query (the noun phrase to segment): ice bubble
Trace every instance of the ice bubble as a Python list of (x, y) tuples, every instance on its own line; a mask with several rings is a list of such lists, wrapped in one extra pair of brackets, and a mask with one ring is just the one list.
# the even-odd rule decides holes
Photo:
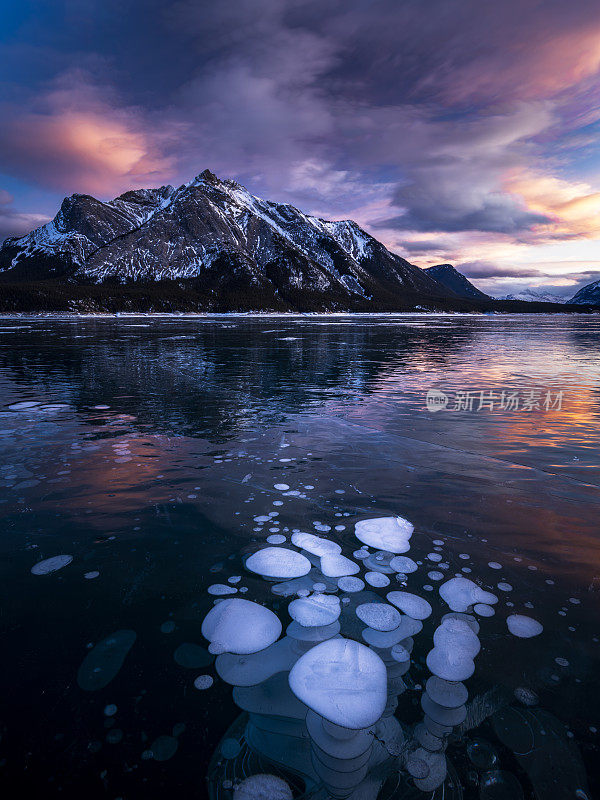
[(491, 561), (493, 562), (488, 562), (488, 566), (493, 569), (497, 570), (502, 569), (502, 565), (500, 563)]
[(438, 562), (442, 561), (442, 556), (438, 553), (430, 553), (427, 555), (427, 559), (433, 562)]
[(115, 715), (118, 709), (117, 710), (117, 705), (113, 704), (109, 704), (104, 708), (104, 712), (103, 712), (105, 716), (110, 717)]
[(359, 605), (356, 609), (356, 614), (360, 620), (370, 627), (376, 630), (388, 632), (397, 628), (401, 620), (401, 615), (393, 606), (383, 603), (368, 603)]
[(388, 632), (378, 631), (370, 627), (363, 630), (361, 635), (366, 642), (374, 647), (383, 648), (393, 647), (396, 644), (402, 642), (406, 639), (415, 635), (422, 630), (422, 622), (403, 615), (399, 626), (393, 630)]
[(291, 602), (288, 607), (288, 611), (293, 620), (294, 620), (304, 627), (313, 627), (330, 625), (338, 619), (341, 611), (339, 598), (330, 595), (318, 594), (314, 594), (307, 597), (301, 597)]
[(417, 595), (402, 591), (392, 591), (387, 594), (387, 600), (398, 608), (411, 618), (418, 620), (422, 620), (428, 618), (432, 612), (432, 608), (429, 602)]
[(538, 705), (539, 701), (539, 698), (535, 691), (534, 691), (528, 687), (517, 687), (514, 691), (515, 698), (524, 705), (530, 707)]
[(399, 663), (405, 663), (410, 661), (410, 652), (402, 645), (398, 643), (393, 645), (390, 651), (392, 658)]
[(31, 573), (35, 575), (44, 575), (52, 573), (70, 564), (73, 560), (73, 556), (65, 554), (61, 554), (41, 561), (35, 564), (31, 569)]
[(382, 588), (387, 586), (391, 583), (389, 579), (384, 573), (370, 571), (365, 574), (365, 581), (370, 585), (376, 588)]
[(464, 705), (468, 698), (468, 692), (465, 686), (459, 682), (452, 682), (444, 680), (434, 675), (426, 681), (426, 691), (430, 698), (439, 705), (448, 708), (456, 708)]
[(209, 586), (207, 590), (208, 594), (215, 596), (220, 596), (229, 595), (237, 593), (237, 589), (233, 586), (222, 584), (214, 584)]
[(39, 402), (27, 401), (22, 401), (9, 405), (8, 409), (12, 411), (17, 411), (26, 410), (34, 408), (39, 405)]
[(391, 559), (390, 566), (395, 572), (408, 574), (416, 571), (418, 567), (415, 561), (406, 556), (398, 555)]
[(300, 532), (298, 531), (293, 533), (291, 540), (294, 545), (318, 557), (326, 555), (335, 555), (341, 553), (341, 546), (322, 537), (316, 536), (315, 534)]
[(279, 483), (274, 485), (274, 489), (281, 491), (286, 491), (290, 489), (289, 485), (288, 485), (284, 483)]
[(409, 540), (415, 527), (410, 522), (400, 517), (384, 517), (358, 521), (355, 526), (355, 536), (363, 543), (369, 546), (397, 554), (406, 552), (410, 549)]
[(281, 547), (267, 547), (254, 553), (246, 560), (245, 565), (248, 570), (257, 573), (266, 578), (284, 579), (297, 578), (305, 575), (311, 570), (311, 563), (306, 557), (295, 551)]
[(513, 586), (506, 582), (498, 582), (497, 587), (502, 591), (507, 592), (512, 591)]
[(509, 616), (508, 616), (506, 621), (509, 631), (515, 636), (519, 638), (530, 638), (539, 635), (543, 630), (543, 626), (537, 621), (532, 618), (522, 615), (514, 614)]
[(211, 642), (210, 650), (214, 653), (228, 652), (240, 655), (254, 653), (266, 648), (278, 639), (282, 629), (281, 622), (272, 611), (254, 602), (239, 598), (223, 600), (211, 609), (202, 623), (202, 635)]
[(281, 778), (273, 775), (265, 774), (258, 774), (246, 778), (240, 783), (236, 787), (233, 794), (233, 800), (292, 800), (293, 796), (292, 791), (286, 782)]
[(84, 578), (88, 580), (91, 580), (96, 578), (100, 575), (100, 571), (92, 571), (84, 573)]
[(427, 656), (427, 664), (430, 670), (434, 675), (447, 681), (456, 682), (465, 680), (473, 674), (475, 667), (473, 658), (479, 651), (480, 645), (477, 637), (465, 621), (455, 618), (444, 620), (434, 633), (434, 647)]
[(491, 606), (481, 603), (477, 603), (472, 607), (475, 613), (482, 617), (489, 617), (494, 616), (495, 610)]
[(560, 666), (564, 667), (568, 667), (569, 665), (569, 661), (561, 657), (557, 657), (553, 660)]
[(440, 586), (439, 591), (440, 595), (453, 611), (458, 612), (466, 612), (473, 605), (477, 603), (488, 604), (493, 604), (499, 601), (497, 596), (483, 590), (471, 580), (461, 577), (454, 577)]
[(340, 590), (351, 593), (361, 591), (364, 589), (365, 583), (359, 578), (347, 576), (338, 579), (337, 584)]
[(360, 571), (360, 567), (353, 561), (339, 554), (322, 555), (320, 565), (322, 573), (327, 577), (336, 578), (355, 574)]
[(437, 571), (432, 571), (427, 573), (428, 577), (432, 580), (437, 581), (442, 580), (444, 577), (444, 573)]
[(102, 640), (91, 650), (86, 655), (78, 671), (77, 678), (78, 686), (87, 691), (93, 691), (101, 689), (108, 685), (120, 670), (128, 653), (136, 639), (136, 633), (131, 630), (119, 630)]
[(370, 554), (370, 552), (366, 549), (361, 549), (363, 548), (356, 550), (353, 552), (353, 557), (359, 560), (362, 560), (367, 558)]
[(266, 541), (270, 544), (283, 544), (286, 540), (286, 536), (279, 534), (274, 534), (267, 537)]
[(379, 720), (385, 708), (387, 700), (387, 674), (385, 664), (374, 651), (355, 641), (339, 637), (322, 642), (300, 657), (289, 674), (289, 684), (292, 691), (300, 701), (332, 723), (354, 730), (366, 728)]
[(151, 745), (150, 748), (154, 760), (162, 762), (168, 760), (174, 756), (178, 747), (178, 741), (175, 737), (163, 735), (156, 738)]
[(211, 675), (199, 675), (194, 681), (194, 687), (199, 690), (205, 690), (211, 687), (214, 681)]

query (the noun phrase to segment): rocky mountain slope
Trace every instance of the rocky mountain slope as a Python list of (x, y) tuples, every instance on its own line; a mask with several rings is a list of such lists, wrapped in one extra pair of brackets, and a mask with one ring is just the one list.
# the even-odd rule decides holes
[(450, 264), (440, 264), (424, 269), (424, 272), (444, 286), (448, 290), (460, 297), (479, 300), (489, 300), (490, 297), (478, 289), (461, 273)]
[(540, 289), (525, 289), (520, 292), (507, 295), (500, 299), (509, 300), (520, 300), (530, 302), (543, 302), (558, 303), (562, 304), (566, 302), (566, 298), (551, 292), (546, 292)]
[(138, 290), (143, 287), (156, 296), (159, 287), (198, 298), (198, 303), (214, 310), (262, 309), (362, 309), (402, 308), (431, 300), (456, 305), (457, 295), (417, 267), (390, 251), (351, 220), (329, 222), (303, 213), (292, 206), (258, 199), (233, 180), (220, 180), (208, 170), (176, 189), (171, 186), (127, 192), (108, 203), (78, 193), (64, 200), (55, 219), (21, 238), (7, 239), (0, 250), (0, 283), (35, 285), (49, 281), (80, 297), (82, 286), (109, 287), (113, 296), (117, 286)]
[(581, 305), (600, 305), (600, 279), (584, 286), (568, 301), (570, 304)]

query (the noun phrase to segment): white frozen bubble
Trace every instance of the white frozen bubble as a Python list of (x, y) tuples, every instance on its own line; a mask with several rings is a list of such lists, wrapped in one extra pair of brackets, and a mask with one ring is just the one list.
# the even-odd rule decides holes
[(438, 553), (432, 552), (427, 555), (427, 559), (433, 562), (438, 562), (442, 561), (442, 556)]
[(570, 662), (566, 659), (561, 657), (556, 657), (554, 660), (558, 665), (564, 667), (568, 667)]
[(434, 675), (427, 680), (426, 685), (426, 691), (430, 698), (437, 704), (446, 708), (457, 708), (465, 704), (468, 698), (468, 692), (464, 684), (457, 682), (452, 682), (444, 680)]
[(288, 784), (281, 778), (277, 776), (268, 774), (258, 774), (246, 778), (235, 787), (233, 794), (233, 800), (292, 800), (293, 794)]
[(306, 557), (295, 551), (281, 547), (267, 547), (254, 553), (246, 560), (245, 565), (247, 569), (266, 578), (287, 579), (301, 577), (307, 574), (311, 568), (311, 563)]
[(395, 572), (409, 574), (415, 572), (418, 568), (418, 566), (414, 560), (406, 556), (398, 555), (391, 559), (389, 565)]
[(401, 620), (401, 616), (397, 609), (390, 605), (383, 603), (367, 603), (359, 605), (356, 609), (356, 614), (360, 620), (373, 629), (380, 631), (388, 632), (396, 629), (399, 625)]
[(295, 531), (292, 535), (291, 540), (294, 545), (318, 557), (326, 555), (333, 555), (340, 554), (342, 549), (340, 545), (322, 537), (317, 536), (314, 534)]
[(288, 485), (284, 483), (279, 483), (274, 485), (274, 489), (281, 491), (286, 491), (290, 489), (289, 485)]
[(301, 597), (290, 602), (288, 607), (288, 611), (293, 620), (294, 620), (304, 627), (314, 627), (330, 625), (336, 621), (340, 615), (341, 610), (339, 598), (335, 596), (320, 594), (315, 594), (305, 597)]
[(215, 596), (223, 596), (227, 595), (236, 594), (238, 590), (234, 587), (230, 585), (220, 584), (214, 584), (209, 586), (207, 590), (208, 594)]
[(88, 580), (91, 580), (96, 578), (100, 575), (100, 571), (92, 571), (84, 573), (84, 578)]
[(530, 638), (539, 635), (543, 630), (543, 626), (537, 621), (532, 618), (522, 615), (515, 614), (508, 616), (506, 621), (509, 631), (518, 638)]
[(502, 569), (502, 565), (500, 563), (491, 561), (493, 562), (488, 562), (488, 566), (493, 569), (497, 570)]
[(489, 592), (483, 590), (471, 580), (461, 577), (454, 577), (440, 586), (439, 591), (440, 595), (453, 611), (460, 612), (466, 612), (470, 607), (476, 603), (488, 604), (495, 604), (498, 600), (497, 596)]
[(390, 582), (389, 578), (384, 574), (379, 572), (369, 571), (364, 576), (366, 582), (370, 585), (376, 588), (382, 588), (388, 586)]
[(431, 580), (438, 581), (442, 580), (445, 577), (443, 572), (436, 571), (432, 571), (427, 573), (427, 574), (430, 579)]
[(499, 582), (497, 585), (498, 589), (499, 589), (504, 592), (509, 592), (513, 589), (512, 585), (506, 582)]
[(494, 616), (495, 612), (494, 608), (486, 604), (478, 603), (473, 605), (473, 609), (475, 613), (482, 617), (490, 617)]
[(27, 401), (20, 402), (14, 403), (8, 406), (8, 409), (12, 411), (25, 411), (37, 407), (39, 404), (39, 402)]
[(428, 618), (432, 612), (432, 608), (429, 602), (417, 595), (408, 592), (400, 591), (392, 591), (387, 594), (387, 600), (413, 619), (422, 620)]
[(407, 552), (410, 548), (409, 541), (415, 527), (409, 521), (400, 517), (384, 517), (358, 521), (355, 526), (355, 535), (362, 543), (380, 550), (384, 550), (391, 553), (398, 554)]
[(359, 560), (362, 560), (367, 558), (370, 554), (369, 550), (361, 548), (362, 549), (355, 550), (353, 553), (353, 557)]
[(387, 700), (387, 673), (383, 661), (373, 650), (355, 641), (339, 637), (322, 642), (300, 657), (289, 674), (289, 685), (296, 697), (314, 711), (333, 723), (352, 730), (363, 729), (377, 722), (384, 711)]
[(31, 569), (31, 573), (35, 575), (44, 575), (52, 573), (70, 564), (73, 560), (73, 555), (62, 554), (41, 561), (35, 564)]
[(460, 682), (465, 680), (473, 674), (475, 667), (473, 659), (479, 650), (479, 640), (467, 623), (462, 620), (452, 618), (443, 621), (434, 634), (434, 647), (427, 656), (427, 666), (434, 675), (444, 680), (452, 682)]
[(402, 645), (398, 643), (393, 645), (390, 651), (392, 658), (399, 663), (405, 663), (410, 661), (410, 652)]
[(338, 579), (337, 584), (340, 590), (352, 593), (362, 591), (365, 585), (363, 581), (359, 578), (347, 576), (345, 576)]
[(333, 554), (329, 555), (325, 555), (321, 557), (320, 565), (322, 573), (327, 577), (336, 578), (355, 574), (360, 571), (360, 567), (353, 561), (339, 554)]
[(266, 540), (269, 544), (283, 544), (286, 540), (286, 536), (281, 534), (273, 534), (268, 536)]
[(115, 715), (118, 709), (116, 704), (110, 704), (106, 705), (103, 712), (105, 716), (110, 717)]
[(202, 623), (202, 635), (211, 642), (210, 651), (214, 653), (228, 652), (241, 655), (257, 652), (269, 646), (278, 639), (282, 629), (281, 623), (277, 616), (270, 610), (254, 602), (239, 598), (224, 599), (211, 609)]
[(213, 685), (214, 681), (211, 675), (199, 675), (194, 681), (194, 687), (199, 690), (205, 690), (209, 688)]

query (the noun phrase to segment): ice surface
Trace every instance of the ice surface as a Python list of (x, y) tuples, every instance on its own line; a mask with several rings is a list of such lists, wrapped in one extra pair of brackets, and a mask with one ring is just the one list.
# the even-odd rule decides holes
[(414, 560), (406, 556), (398, 555), (393, 558), (390, 562), (390, 566), (395, 572), (408, 574), (414, 572), (418, 569), (418, 566)]
[(454, 577), (440, 586), (439, 591), (440, 595), (453, 611), (458, 612), (466, 612), (473, 604), (494, 604), (499, 601), (497, 596), (489, 592), (483, 590), (471, 580), (461, 577)]
[(368, 603), (359, 605), (356, 609), (356, 614), (360, 620), (370, 627), (378, 631), (383, 631), (387, 632), (395, 629), (399, 626), (401, 619), (401, 615), (393, 606), (383, 603)]
[(519, 638), (530, 638), (539, 635), (543, 630), (542, 624), (530, 617), (522, 615), (515, 614), (507, 617), (507, 625), (510, 632), (515, 636)]
[(281, 622), (272, 611), (254, 602), (238, 598), (224, 599), (211, 609), (202, 623), (202, 635), (211, 642), (210, 651), (216, 653), (250, 654), (266, 648), (279, 638), (282, 628)]
[(362, 631), (362, 638), (369, 644), (375, 647), (382, 648), (387, 648), (404, 641), (406, 639), (419, 633), (422, 629), (422, 623), (407, 616), (402, 616), (400, 624), (398, 627), (388, 632), (378, 631), (369, 627)]
[(341, 553), (341, 546), (322, 537), (310, 533), (296, 532), (292, 536), (292, 543), (296, 546), (316, 556), (321, 557), (325, 555), (335, 555)]
[(320, 643), (306, 653), (296, 662), (289, 675), (289, 685), (295, 696), (314, 711), (335, 724), (354, 730), (362, 729), (377, 722), (384, 711), (387, 700), (387, 675), (384, 663), (374, 651), (355, 641), (339, 637)]
[(432, 608), (428, 601), (412, 593), (401, 591), (392, 591), (387, 594), (387, 598), (389, 602), (396, 606), (408, 616), (418, 620), (422, 620), (428, 618), (432, 612)]
[(56, 571), (64, 567), (72, 562), (73, 556), (65, 554), (55, 556), (36, 563), (31, 569), (31, 573), (35, 575), (45, 575)]
[(287, 579), (301, 577), (307, 574), (311, 568), (311, 563), (306, 557), (295, 551), (281, 547), (266, 547), (253, 554), (246, 560), (245, 565), (248, 570), (257, 573), (266, 578)]
[(233, 800), (292, 800), (293, 794), (288, 784), (281, 778), (277, 776), (266, 774), (258, 774), (246, 778), (240, 783), (236, 787), (233, 794)]
[(335, 578), (352, 575), (360, 571), (360, 567), (356, 563), (340, 554), (333, 555), (325, 555), (321, 557), (321, 571), (325, 576)]
[(410, 549), (409, 540), (415, 527), (409, 521), (399, 517), (384, 517), (358, 521), (355, 526), (355, 535), (363, 544), (395, 554), (404, 553)]
[(304, 627), (310, 627), (323, 626), (331, 624), (337, 620), (340, 614), (341, 610), (339, 598), (335, 596), (320, 594), (314, 594), (307, 597), (301, 597), (291, 602), (288, 607), (288, 611), (291, 617), (297, 622)]

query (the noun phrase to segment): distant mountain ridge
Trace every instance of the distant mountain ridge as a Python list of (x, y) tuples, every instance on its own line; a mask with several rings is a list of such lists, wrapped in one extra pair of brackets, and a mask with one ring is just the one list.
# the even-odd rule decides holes
[(510, 294), (503, 297), (500, 299), (509, 300), (519, 300), (531, 302), (540, 302), (563, 303), (567, 302), (565, 297), (550, 292), (546, 292), (541, 289), (533, 289), (529, 288), (516, 293)]
[(0, 250), (0, 282), (53, 280), (71, 284), (113, 284), (132, 285), (171, 282), (199, 293), (212, 308), (270, 308), (377, 309), (407, 298), (413, 302), (457, 296), (419, 268), (390, 251), (351, 220), (329, 221), (308, 215), (289, 205), (259, 199), (233, 180), (220, 180), (207, 169), (195, 179), (177, 188), (169, 186), (127, 192), (106, 203), (87, 195), (73, 195), (64, 200), (54, 220), (20, 238), (7, 239)]
[(424, 269), (426, 273), (444, 286), (450, 291), (460, 297), (479, 300), (489, 300), (490, 297), (478, 289), (461, 273), (450, 264), (440, 264)]

